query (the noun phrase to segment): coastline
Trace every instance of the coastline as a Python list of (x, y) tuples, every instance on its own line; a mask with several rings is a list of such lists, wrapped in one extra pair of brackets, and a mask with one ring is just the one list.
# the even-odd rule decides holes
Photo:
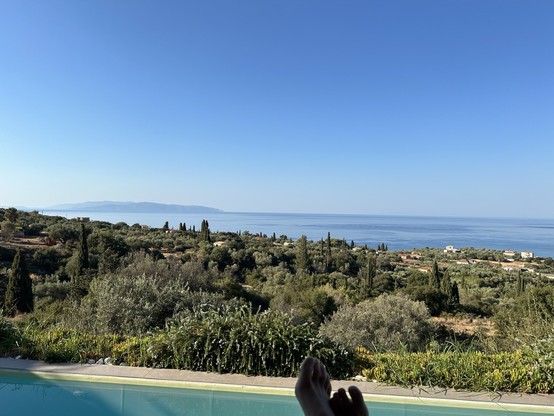
[(497, 218), (397, 216), (342, 214), (247, 213), (231, 212), (175, 213), (129, 213), (119, 212), (53, 211), (44, 214), (62, 216), (68, 218), (88, 218), (92, 221), (104, 221), (112, 223), (124, 222), (129, 225), (138, 224), (154, 228), (161, 228), (167, 220), (170, 228), (178, 229), (180, 223), (185, 223), (188, 227), (195, 226), (198, 230), (203, 219), (209, 221), (211, 232), (250, 232), (251, 234), (284, 235), (294, 240), (304, 235), (310, 240), (317, 241), (331, 234), (332, 238), (343, 239), (349, 243), (354, 240), (356, 245), (374, 247), (383, 242), (392, 250), (413, 250), (427, 247), (442, 248), (450, 244), (460, 248), (471, 247), (479, 249), (529, 251), (540, 257), (554, 257), (554, 219)]

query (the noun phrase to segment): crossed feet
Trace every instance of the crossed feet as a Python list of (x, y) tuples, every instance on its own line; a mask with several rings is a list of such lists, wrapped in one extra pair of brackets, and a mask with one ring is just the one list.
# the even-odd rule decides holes
[(300, 374), (295, 387), (295, 393), (305, 416), (369, 416), (368, 410), (364, 402), (362, 394), (358, 388), (351, 385), (348, 389), (350, 399), (347, 395), (345, 390), (341, 388), (331, 396), (331, 385), (329, 375), (325, 367), (318, 359), (311, 357), (307, 357), (301, 365)]

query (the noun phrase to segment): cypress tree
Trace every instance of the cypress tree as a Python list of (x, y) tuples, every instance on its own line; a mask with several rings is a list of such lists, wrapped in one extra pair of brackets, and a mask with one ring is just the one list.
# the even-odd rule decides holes
[(80, 241), (79, 245), (78, 260), (78, 264), (77, 271), (78, 275), (82, 275), (85, 271), (85, 270), (89, 268), (89, 257), (87, 239), (86, 229), (84, 223), (81, 223)]
[(302, 275), (307, 274), (309, 265), (308, 250), (307, 237), (303, 234), (298, 241), (296, 257), (296, 268), (297, 274)]
[(327, 239), (327, 244), (326, 263), (326, 268), (328, 272), (330, 271), (331, 259), (331, 239), (330, 232), (328, 232)]
[(84, 223), (81, 223), (81, 228), (80, 237), (76, 270), (75, 275), (71, 277), (70, 286), (70, 297), (75, 300), (79, 300), (88, 293), (89, 281), (88, 268), (89, 270), (89, 258), (86, 229)]
[(452, 285), (450, 277), (448, 270), (445, 270), (440, 279), (441, 281), (440, 287), (442, 292), (449, 296), (450, 298), (451, 293)]
[(457, 282), (454, 281), (451, 287), (450, 298), (450, 300), (451, 304), (456, 305), (458, 305), (460, 302), (459, 295), (459, 291), (458, 287)]
[(518, 270), (517, 277), (517, 292), (516, 292), (518, 296), (524, 293), (524, 280), (521, 274), (521, 270)]
[(374, 279), (376, 275), (376, 256), (371, 253), (369, 253), (367, 259), (367, 286), (369, 291), (373, 290)]
[(209, 224), (207, 220), (205, 222), (204, 238), (206, 242), (210, 242), (210, 235)]
[(434, 287), (440, 290), (441, 288), (441, 274), (439, 270), (437, 262), (435, 261), (433, 265), (432, 270), (429, 281), (429, 286)]
[(379, 244), (378, 245), (377, 250), (380, 251), (388, 251), (388, 246), (384, 244), (386, 243), (381, 243)]
[(200, 235), (199, 237), (201, 241), (211, 242), (210, 241), (210, 235), (209, 224), (207, 220), (202, 220), (201, 224)]
[(33, 303), (32, 282), (23, 256), (20, 249), (18, 249), (15, 256), (9, 273), (9, 277), (6, 289), (4, 304), (5, 308), (10, 315), (15, 315), (15, 313), (20, 312), (24, 313), (32, 311), (34, 306)]

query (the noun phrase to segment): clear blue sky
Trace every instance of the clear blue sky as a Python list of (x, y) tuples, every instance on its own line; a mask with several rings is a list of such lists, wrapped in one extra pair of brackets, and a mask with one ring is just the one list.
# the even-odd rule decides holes
[(554, 1), (550, 0), (335, 0), (201, 0), (158, 1), (4, 0), (0, 6), (0, 206), (45, 207), (60, 203), (106, 200), (196, 204), (237, 211), (539, 217), (554, 217)]

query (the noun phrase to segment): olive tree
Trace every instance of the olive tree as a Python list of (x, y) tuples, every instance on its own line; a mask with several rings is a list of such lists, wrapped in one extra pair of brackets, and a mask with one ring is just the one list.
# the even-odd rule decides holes
[(378, 351), (401, 350), (416, 351), (424, 348), (434, 335), (434, 326), (427, 308), (423, 302), (414, 301), (403, 295), (394, 295), (384, 294), (373, 300), (367, 300), (353, 306), (342, 306), (321, 328), (322, 334), (342, 345), (349, 348), (355, 348), (361, 346), (365, 348)]

